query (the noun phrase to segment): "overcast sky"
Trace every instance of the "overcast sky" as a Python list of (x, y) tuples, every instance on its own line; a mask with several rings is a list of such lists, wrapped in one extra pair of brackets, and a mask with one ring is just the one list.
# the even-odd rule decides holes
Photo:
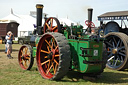
[(68, 16), (68, 18), (76, 22), (81, 22), (79, 23), (84, 24), (84, 21), (87, 20), (87, 9), (89, 8), (93, 8), (93, 22), (97, 25), (98, 25), (97, 16), (98, 16), (106, 12), (113, 11), (128, 11), (128, 0), (0, 0), (0, 18), (2, 18), (10, 14), (11, 7), (12, 8), (14, 13), (20, 15), (29, 15), (30, 11), (36, 11), (36, 7), (35, 7), (37, 3), (39, 4), (43, 4), (44, 6), (43, 12), (44, 12), (50, 15), (47, 16), (54, 16), (54, 17), (58, 16), (60, 18), (64, 18)]

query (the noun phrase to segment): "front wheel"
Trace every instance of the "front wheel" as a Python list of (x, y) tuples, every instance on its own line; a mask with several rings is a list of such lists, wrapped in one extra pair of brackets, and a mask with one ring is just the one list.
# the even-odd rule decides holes
[(50, 33), (45, 33), (41, 38), (38, 44), (37, 50), (37, 54), (36, 57), (38, 69), (42, 77), (46, 79), (54, 80), (58, 80), (62, 78), (67, 73), (69, 69), (71, 57), (70, 59), (70, 48), (68, 44), (68, 42), (64, 36), (62, 34), (54, 32), (48, 32)]
[(18, 57), (18, 61), (20, 66), (23, 70), (30, 70), (33, 65), (34, 59), (34, 57), (32, 57), (32, 50), (31, 46), (27, 45), (23, 45), (23, 47), (22, 45), (19, 51)]

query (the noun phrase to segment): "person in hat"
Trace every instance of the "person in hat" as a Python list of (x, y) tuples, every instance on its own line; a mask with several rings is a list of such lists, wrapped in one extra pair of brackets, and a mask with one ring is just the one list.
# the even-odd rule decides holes
[(6, 41), (7, 39), (6, 43), (7, 49), (7, 57), (10, 59), (14, 57), (11, 56), (12, 50), (12, 41), (14, 40), (14, 36), (12, 32), (10, 31), (9, 31), (6, 36)]

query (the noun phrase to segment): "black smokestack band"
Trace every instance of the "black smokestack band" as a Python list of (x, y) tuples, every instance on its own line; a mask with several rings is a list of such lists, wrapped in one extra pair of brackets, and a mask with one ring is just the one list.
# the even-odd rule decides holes
[(38, 35), (41, 35), (42, 33), (42, 14), (43, 8), (44, 6), (40, 4), (38, 4), (36, 5), (37, 11), (37, 31)]

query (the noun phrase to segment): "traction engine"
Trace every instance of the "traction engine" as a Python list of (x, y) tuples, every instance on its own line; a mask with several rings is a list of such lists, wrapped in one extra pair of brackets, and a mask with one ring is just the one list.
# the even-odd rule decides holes
[(74, 25), (68, 26), (65, 24), (66, 25), (61, 25), (58, 19), (54, 17), (47, 18), (47, 19), (42, 27), (42, 13), (43, 5), (38, 4), (36, 5), (37, 11), (37, 29), (35, 30), (35, 34), (30, 40), (30, 45), (24, 45), (20, 48), (18, 56), (18, 60), (20, 67), (24, 70), (30, 70), (33, 65), (34, 61), (34, 58), (37, 58), (36, 59), (38, 70), (42, 77), (46, 79), (52, 80), (56, 80), (60, 79), (64, 76), (65, 76), (68, 71), (71, 70), (77, 71), (85, 74), (94, 75), (100, 75), (103, 71), (105, 67), (106, 63), (105, 54), (106, 50), (105, 49), (105, 44), (104, 46), (103, 41), (104, 39), (99, 37), (98, 35), (94, 34), (91, 33), (91, 28), (95, 28), (95, 26), (92, 22), (92, 9), (88, 9), (88, 13), (89, 17), (86, 23), (88, 26), (89, 27), (85, 30), (81, 25)]

